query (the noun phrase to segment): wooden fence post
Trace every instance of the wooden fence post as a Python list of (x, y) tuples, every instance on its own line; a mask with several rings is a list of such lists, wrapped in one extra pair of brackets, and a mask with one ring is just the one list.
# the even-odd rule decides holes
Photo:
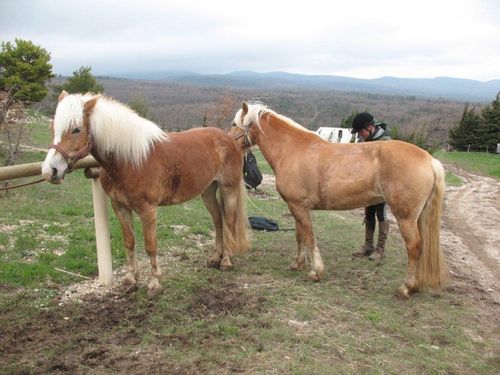
[(109, 227), (108, 213), (106, 201), (106, 195), (102, 187), (98, 178), (93, 178), (92, 183), (94, 215), (96, 239), (97, 257), (99, 276), (99, 280), (102, 285), (108, 286), (112, 284), (113, 275), (112, 270), (112, 262), (111, 247)]

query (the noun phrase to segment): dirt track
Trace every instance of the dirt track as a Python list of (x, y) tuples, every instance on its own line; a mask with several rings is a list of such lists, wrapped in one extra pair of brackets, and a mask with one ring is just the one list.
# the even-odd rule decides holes
[(483, 292), (497, 304), (500, 303), (500, 184), (497, 180), (468, 172), (453, 165), (446, 164), (445, 168), (461, 178), (465, 184), (458, 187), (449, 186), (446, 193), (441, 236), (442, 246), (449, 264), (452, 278), (452, 284)]

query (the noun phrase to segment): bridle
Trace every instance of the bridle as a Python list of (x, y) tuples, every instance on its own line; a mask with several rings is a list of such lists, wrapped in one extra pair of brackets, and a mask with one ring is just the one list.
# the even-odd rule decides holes
[(249, 127), (245, 128), (234, 125), (235, 126), (243, 130), (243, 133), (233, 138), (235, 141), (243, 137), (244, 138), (242, 146), (249, 147), (253, 146), (252, 145), (251, 141), (248, 135), (249, 131)]
[(74, 165), (80, 160), (89, 155), (91, 150), (93, 146), (93, 141), (90, 129), (88, 129), (88, 139), (86, 145), (78, 151), (72, 156), (61, 147), (56, 144), (52, 144), (48, 146), (49, 151), (52, 148), (61, 154), (65, 160), (68, 166), (67, 171), (69, 174), (73, 169)]

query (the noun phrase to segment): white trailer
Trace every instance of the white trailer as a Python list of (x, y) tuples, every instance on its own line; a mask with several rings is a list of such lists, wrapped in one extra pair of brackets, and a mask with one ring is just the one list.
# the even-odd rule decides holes
[(357, 142), (356, 136), (351, 134), (351, 128), (327, 127), (320, 127), (316, 132), (319, 136), (328, 141), (334, 143), (346, 143)]

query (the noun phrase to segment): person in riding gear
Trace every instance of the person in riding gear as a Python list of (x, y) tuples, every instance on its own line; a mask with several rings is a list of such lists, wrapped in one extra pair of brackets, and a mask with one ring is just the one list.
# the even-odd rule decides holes
[[(365, 242), (361, 248), (351, 255), (358, 257), (369, 256), (369, 260), (379, 261), (384, 257), (385, 245), (389, 229), (389, 224), (386, 220), (386, 203), (382, 203), (365, 207), (365, 217), (364, 221), (365, 227)], [(373, 116), (367, 112), (363, 112), (356, 115), (352, 122), (352, 129), (351, 133), (358, 135), (359, 142), (365, 142), (391, 140), (390, 131), (386, 124), (382, 123), (376, 123)], [(374, 247), (374, 235), (376, 224), (375, 216), (379, 225), (379, 234), (376, 247)]]

